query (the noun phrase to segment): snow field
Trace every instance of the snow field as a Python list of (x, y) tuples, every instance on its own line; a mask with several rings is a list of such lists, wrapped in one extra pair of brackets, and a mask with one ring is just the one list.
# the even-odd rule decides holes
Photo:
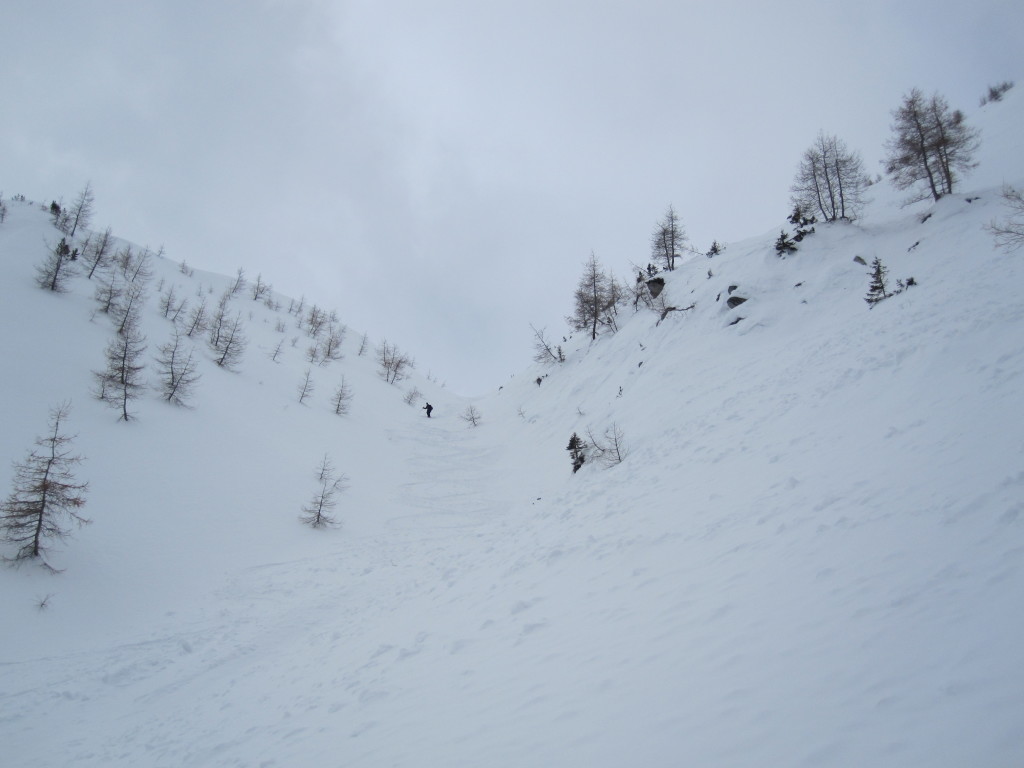
[[(0, 485), (45, 425), (47, 407), (69, 397), (92, 522), (53, 554), (60, 576), (30, 566), (0, 571), (0, 730), (8, 757), (18, 766), (524, 766), (1015, 766), (1024, 750), (1020, 638), (1024, 629), (1024, 447), (1019, 422), (1024, 409), (1024, 273), (1020, 255), (994, 250), (983, 224), (1001, 214), (996, 173), (1024, 186), (1016, 133), (999, 129), (1021, 112), (1013, 93), (985, 113), (986, 151), (976, 188), (933, 204), (897, 210), (879, 199), (862, 223), (821, 227), (784, 261), (770, 248), (776, 232), (729, 245), (722, 256), (685, 263), (667, 278), (669, 297), (692, 311), (629, 316), (615, 336), (567, 341), (568, 361), (554, 370), (532, 367), (480, 399), (457, 398), (419, 375), (395, 388), (377, 378), (373, 357), (356, 355), (360, 333), (349, 329), (341, 361), (313, 368), (318, 390), (304, 406), (296, 402), (307, 340), (288, 314), (239, 297), (251, 342), (238, 373), (222, 371), (205, 356), (193, 409), (176, 409), (147, 394), (128, 425), (88, 394), (112, 328), (92, 311), (91, 287), (80, 277), (63, 297), (33, 287), (32, 270), (55, 231), (34, 207), (14, 204), (0, 235), (7, 299), (0, 303), (5, 403)], [(314, 468), (326, 451), (350, 484), (339, 500), (340, 529), (312, 531), (296, 519), (315, 486)], [(571, 433), (601, 432), (615, 422), (631, 447), (626, 462), (605, 470), (590, 462), (573, 476), (565, 447)], [(893, 280), (913, 276), (919, 285), (867, 309), (867, 271), (852, 257), (883, 258)], [(171, 260), (155, 264), (156, 276), (217, 299), (229, 277), (181, 274)], [(151, 354), (170, 332), (152, 293), (144, 320)], [(343, 373), (355, 391), (350, 415), (332, 415), (327, 398)], [(434, 419), (401, 401), (413, 384), (435, 405)], [(279, 318), (289, 324), (281, 363), (270, 362)], [(474, 430), (458, 417), (470, 402), (484, 415)], [(724, 305), (730, 286), (749, 301), (732, 310)]]

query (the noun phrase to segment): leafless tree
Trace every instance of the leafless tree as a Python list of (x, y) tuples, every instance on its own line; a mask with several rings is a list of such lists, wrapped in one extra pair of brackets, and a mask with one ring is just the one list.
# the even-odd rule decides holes
[(1002, 221), (994, 220), (987, 225), (987, 229), (994, 235), (997, 246), (1008, 250), (1015, 250), (1024, 245), (1024, 194), (1019, 190), (1008, 185), (1003, 188), (1002, 196), (1009, 210), (1009, 216)]
[(152, 252), (147, 248), (135, 253), (129, 244), (123, 249), (115, 253), (114, 260), (123, 277), (126, 282), (147, 285), (152, 276)]
[(262, 273), (258, 274), (256, 282), (252, 285), (253, 291), (253, 300), (256, 301), (265, 298), (273, 288), (269, 283), (262, 281)]
[(194, 347), (185, 341), (179, 329), (175, 327), (173, 339), (158, 348), (159, 354), (156, 359), (160, 380), (160, 392), (168, 402), (181, 406), (186, 406), (192, 394), (194, 385), (199, 381), (198, 360)]
[(315, 304), (310, 307), (306, 320), (307, 331), (308, 335), (315, 338), (319, 336), (328, 319), (327, 312)]
[(208, 315), (205, 295), (200, 295), (198, 304), (190, 311), (186, 326), (187, 326), (186, 335), (191, 337), (198, 333), (204, 333), (208, 328)]
[(247, 283), (245, 276), (245, 271), (243, 267), (238, 267), (236, 274), (236, 279), (229, 291), (229, 295), (232, 297), (237, 296), (246, 287)]
[(325, 364), (342, 358), (341, 347), (343, 343), (347, 327), (334, 321), (329, 321), (327, 327), (327, 331), (320, 343), (320, 352), (321, 364)]
[(791, 190), (793, 203), (807, 215), (829, 222), (841, 219), (857, 219), (865, 203), (864, 193), (868, 180), (859, 154), (848, 150), (845, 144), (835, 136), (819, 132), (814, 144), (806, 150), (802, 158)]
[(67, 211), (67, 235), (73, 239), (79, 225), (84, 229), (88, 227), (92, 217), (95, 198), (90, 184), (88, 181), (85, 186), (80, 192), (75, 201)]
[(167, 292), (161, 296), (160, 309), (164, 317), (171, 320), (176, 326), (179, 319), (187, 307), (188, 302), (186, 298), (179, 298), (176, 293), (176, 286), (172, 284), (168, 288)]
[(403, 396), (403, 402), (408, 405), (414, 405), (423, 394), (417, 389), (419, 388), (413, 387)]
[(113, 240), (111, 228), (107, 227), (101, 235), (91, 242), (89, 248), (83, 250), (83, 257), (85, 261), (89, 266), (88, 279), (91, 279), (96, 270), (106, 265), (105, 259), (113, 245)]
[(221, 331), (218, 335), (218, 344), (210, 344), (217, 356), (215, 361), (218, 366), (231, 370), (236, 370), (247, 345), (247, 339), (244, 334), (241, 314), (239, 311), (233, 319), (224, 323)]
[(219, 350), (221, 342), (221, 337), (228, 321), (229, 308), (229, 304), (231, 297), (231, 291), (226, 291), (221, 296), (218, 301), (217, 307), (212, 316), (208, 324), (209, 336), (209, 344), (214, 350)]
[(344, 415), (349, 413), (351, 403), (353, 396), (351, 388), (347, 383), (345, 377), (343, 376), (331, 399), (331, 404), (336, 415)]
[(619, 301), (624, 295), (614, 278), (605, 273), (596, 257), (592, 253), (584, 267), (584, 273), (579, 282), (575, 294), (575, 313), (565, 319), (576, 330), (589, 331), (592, 340), (596, 339), (599, 327), (604, 326), (613, 331), (616, 329), (615, 320)]
[(67, 292), (67, 281), (75, 272), (72, 259), (72, 252), (65, 238), (61, 238), (60, 242), (51, 248), (45, 261), (36, 268), (36, 283), (39, 287), (58, 293)]
[(625, 442), (624, 433), (614, 422), (603, 434), (602, 438), (597, 438), (589, 427), (587, 431), (590, 449), (590, 456), (600, 462), (607, 468), (621, 463), (628, 454), (628, 448)]
[(475, 427), (481, 423), (482, 417), (480, 413), (474, 405), (470, 404), (460, 416), (460, 418), (470, 424), (470, 426)]
[(892, 138), (886, 144), (888, 154), (884, 162), (886, 170), (897, 190), (919, 186), (921, 191), (907, 202), (915, 202), (930, 197), (937, 201), (943, 196), (952, 193), (960, 175), (975, 167), (973, 156), (980, 143), (979, 132), (967, 125), (963, 113), (958, 110), (951, 110), (945, 99), (937, 93), (927, 100), (918, 89), (913, 89), (904, 97), (903, 104), (893, 112)]
[(275, 348), (270, 355), (270, 359), (274, 362), (277, 362), (283, 348), (284, 340), (283, 337), (277, 344)]
[(378, 373), (386, 381), (392, 385), (407, 377), (409, 370), (415, 368), (415, 364), (412, 358), (401, 352), (397, 346), (389, 343), (385, 338), (377, 348)]
[(360, 345), (358, 349), (357, 356), (361, 357), (364, 356), (369, 346), (369, 338), (368, 333), (364, 332), (362, 336), (361, 335)]
[(74, 437), (62, 433), (62, 427), (70, 412), (70, 402), (65, 402), (51, 410), (48, 432), (34, 442), (37, 448), (31, 450), (25, 460), (14, 464), (13, 488), (9, 496), (0, 506), (0, 527), (4, 541), (19, 547), (11, 560), (18, 561), (39, 557), (49, 570), (55, 570), (42, 559), (48, 549), (48, 541), (65, 539), (69, 534), (69, 522), (79, 526), (91, 522), (78, 512), (84, 504), (88, 483), (77, 482), (73, 469), (84, 460), (71, 452), (70, 444)]
[(565, 357), (561, 346), (556, 346), (546, 338), (545, 329), (537, 329), (531, 323), (530, 327), (534, 335), (533, 347), (534, 349), (534, 361), (547, 365), (552, 365), (564, 362)]
[(146, 340), (139, 330), (136, 322), (130, 320), (108, 345), (105, 352), (106, 368), (102, 371), (94, 372), (98, 387), (97, 396), (101, 401), (121, 410), (121, 420), (128, 421), (134, 417), (129, 411), (129, 405), (132, 400), (136, 399), (144, 388), (142, 373), (145, 366), (141, 361)]
[(678, 215), (670, 204), (663, 219), (657, 223), (651, 237), (651, 255), (655, 263), (663, 263), (666, 270), (674, 270), (676, 259), (681, 257), (683, 253), (687, 248), (687, 239), (685, 230)]
[(119, 304), (124, 293), (124, 284), (119, 273), (114, 270), (107, 270), (97, 285), (93, 296), (98, 303), (100, 311), (106, 314), (111, 314)]
[(347, 477), (342, 474), (338, 474), (330, 461), (329, 455), (325, 454), (316, 471), (318, 476), (319, 488), (308, 504), (303, 507), (300, 520), (314, 528), (330, 527), (338, 524), (333, 512), (337, 505), (336, 495), (347, 487)]
[(114, 309), (118, 325), (117, 332), (122, 335), (128, 326), (137, 324), (140, 311), (145, 302), (145, 286), (141, 283), (129, 283), (125, 288), (120, 301)]
[(303, 404), (306, 398), (314, 392), (315, 386), (312, 377), (312, 368), (307, 368), (303, 378), (298, 388), (298, 403)]

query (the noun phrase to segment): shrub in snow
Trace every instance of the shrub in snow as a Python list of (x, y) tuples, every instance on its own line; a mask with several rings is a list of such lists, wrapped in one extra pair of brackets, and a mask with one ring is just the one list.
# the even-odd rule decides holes
[(480, 412), (473, 405), (469, 405), (465, 411), (460, 416), (460, 418), (468, 423), (473, 427), (478, 426), (482, 419)]

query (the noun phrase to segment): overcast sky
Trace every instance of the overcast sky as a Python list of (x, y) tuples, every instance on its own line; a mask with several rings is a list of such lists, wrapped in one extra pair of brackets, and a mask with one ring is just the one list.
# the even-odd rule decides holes
[(232, 275), (239, 266), (283, 292), (333, 308), (353, 330), (392, 341), (456, 393), (475, 394), (494, 389), (531, 362), (530, 322), (560, 338), (583, 263), (591, 253), (621, 276), (648, 260), (650, 232), (671, 202), (698, 249), (766, 233), (784, 223), (795, 165), (820, 129), (837, 134), (877, 172), (893, 109), (907, 90), (939, 91), (970, 116), (988, 85), (1021, 76), (1024, 5), (1020, 0), (864, 0), (840, 2), (499, 0), (124, 0), (15, 0), (6, 4), (0, 31), (0, 192), (70, 202), (88, 180), (97, 195), (95, 225), (200, 268)]

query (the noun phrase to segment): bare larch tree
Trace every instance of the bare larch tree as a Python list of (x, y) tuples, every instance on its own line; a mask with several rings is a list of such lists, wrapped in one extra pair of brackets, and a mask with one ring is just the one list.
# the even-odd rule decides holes
[[(62, 427), (70, 411), (70, 402), (65, 402), (51, 411), (48, 432), (36, 440), (36, 449), (31, 450), (26, 459), (14, 465), (13, 490), (0, 507), (0, 529), (4, 541), (19, 547), (12, 559), (16, 561), (43, 557), (48, 550), (48, 541), (65, 539), (69, 534), (69, 524), (81, 525), (90, 522), (78, 512), (84, 504), (88, 483), (77, 482), (73, 469), (82, 462), (82, 457), (72, 454), (70, 444), (74, 437), (62, 433)], [(43, 565), (53, 570), (43, 559)]]
[(892, 136), (886, 145), (888, 154), (885, 160), (885, 167), (895, 187), (900, 190), (918, 186), (921, 191), (907, 202), (915, 202), (930, 197), (936, 201), (953, 191), (960, 175), (975, 167), (973, 156), (980, 143), (979, 132), (967, 125), (963, 113), (958, 110), (951, 110), (945, 99), (937, 93), (926, 99), (918, 89), (912, 89), (904, 98), (903, 103), (893, 113)]
[(867, 179), (861, 158), (857, 153), (849, 150), (839, 138), (819, 132), (814, 144), (804, 152), (791, 190), (793, 203), (807, 215), (812, 215), (824, 222), (858, 218), (865, 202), (864, 193), (867, 186)]

